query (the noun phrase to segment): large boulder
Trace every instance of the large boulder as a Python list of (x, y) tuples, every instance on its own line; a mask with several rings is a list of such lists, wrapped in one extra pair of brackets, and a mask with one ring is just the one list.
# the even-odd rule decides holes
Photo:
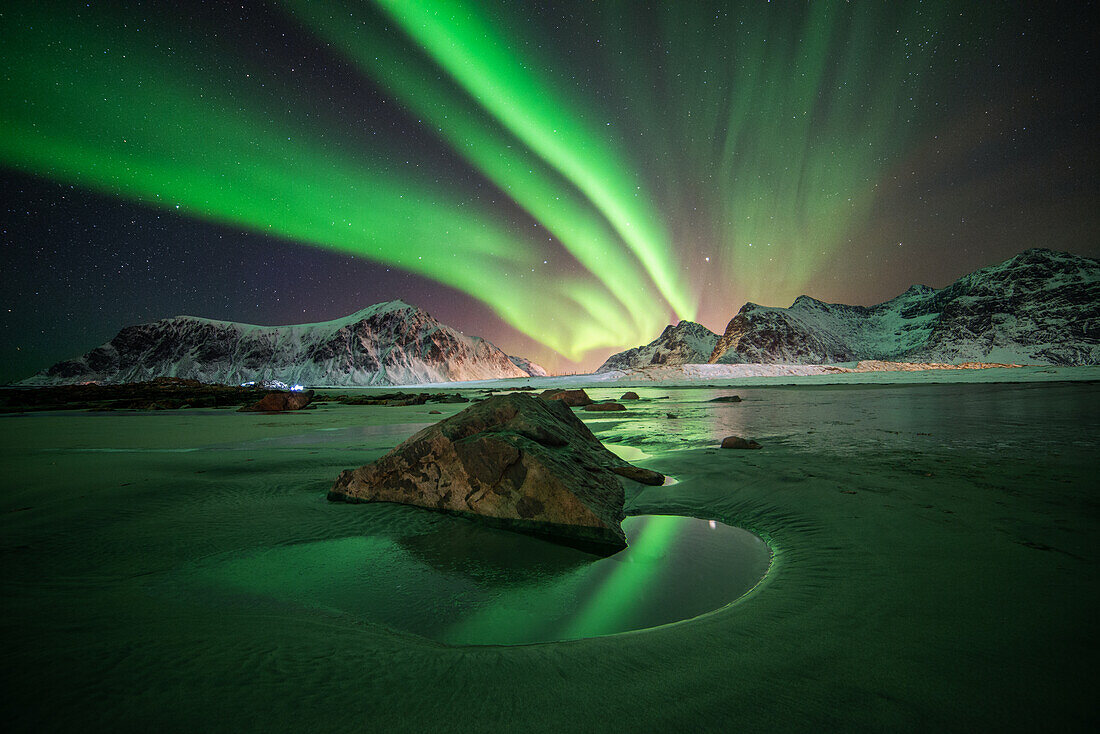
[(541, 399), (548, 401), (560, 401), (570, 407), (582, 407), (593, 403), (594, 402), (583, 389), (570, 390), (560, 389), (549, 389), (540, 394)]
[(496, 526), (538, 535), (600, 553), (612, 553), (627, 545), (622, 528), (624, 491), (619, 475), (652, 484), (663, 482), (663, 475), (632, 466), (606, 449), (564, 402), (544, 400), (515, 392), (489, 398), (415, 434), (380, 459), (359, 468), (342, 472), (328, 495), (329, 500), (351, 502), (395, 502), (479, 518)]

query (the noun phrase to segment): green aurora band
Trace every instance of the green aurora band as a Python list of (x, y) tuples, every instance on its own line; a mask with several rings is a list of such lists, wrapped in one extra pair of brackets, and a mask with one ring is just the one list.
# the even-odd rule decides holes
[[(899, 158), (919, 122), (920, 94), (947, 15), (933, 2), (911, 7), (836, 4), (682, 3), (645, 6), (612, 0), (564, 18), (548, 51), (538, 41), (547, 13), (522, 4), (429, 0), (377, 0), (373, 3), (282, 0), (286, 15), (340, 53), (561, 244), (580, 267), (551, 277), (532, 276), (552, 247), (481, 202), (400, 164), (390, 150), (365, 149), (362, 139), (298, 114), (311, 100), (240, 58), (216, 38), (193, 39), (178, 28), (128, 27), (124, 18), (96, 9), (93, 18), (27, 3), (5, 10), (4, 67), (0, 163), (28, 173), (298, 242), (360, 256), (426, 276), (482, 300), (511, 326), (574, 361), (591, 349), (631, 347), (652, 339), (670, 316), (693, 319), (713, 279), (719, 280), (722, 308), (729, 309), (730, 293), (767, 302), (806, 285), (845, 245), (870, 208), (878, 182)], [(204, 68), (232, 69), (237, 82)]]
[(907, 150), (922, 118), (922, 93), (947, 14), (942, 3), (690, 3), (656, 3), (648, 7), (649, 24), (629, 22), (640, 14), (637, 3), (611, 0), (591, 34), (600, 38), (601, 54), (589, 63), (610, 69), (603, 85), (618, 89), (630, 112), (618, 115), (638, 154), (648, 153), (637, 165), (662, 187), (655, 194), (685, 258), (709, 256), (722, 292), (772, 305), (785, 305), (818, 275), (822, 264), (841, 256), (856, 227), (864, 222), (880, 180)]
[(578, 114), (569, 114), (570, 107), (548, 81), (541, 80), (509, 43), (508, 35), (494, 27), (488, 14), (478, 14), (473, 6), (458, 0), (376, 0), (378, 4), (484, 108), (521, 141), (575, 185), (598, 208), (641, 261), (663, 295), (682, 318), (694, 318), (694, 308), (674, 266), (675, 262), (661, 224), (654, 218), (652, 206), (639, 192), (641, 187), (639, 177), (626, 175), (630, 169), (599, 133), (585, 129)]
[[(436, 279), (486, 302), (510, 325), (574, 360), (586, 350), (642, 336), (654, 321), (635, 326), (629, 313), (593, 278), (523, 279), (543, 258), (526, 236), (499, 225), (490, 212), (476, 212), (464, 201), (428, 183), (340, 152), (313, 136), (304, 121), (274, 122), (259, 97), (247, 108), (240, 101), (255, 95), (240, 89), (233, 97), (194, 80), (194, 69), (162, 50), (172, 48), (171, 35), (125, 31), (121, 21), (92, 28), (34, 6), (20, 9), (25, 29), (4, 47), (6, 99), (23, 101), (0, 109), (0, 160), (14, 168), (213, 221), (231, 224), (376, 260)], [(92, 66), (62, 49), (102, 49), (102, 62)], [(547, 315), (546, 303), (554, 303), (554, 315)]]
[[(470, 98), (437, 77), (436, 70), (381, 29), (377, 24), (354, 19), (326, 2), (294, 2), (294, 15), (343, 51), (368, 75), (395, 93), (409, 109), (431, 122), (438, 135), (562, 242), (566, 249), (618, 299), (619, 304), (595, 302), (602, 294), (590, 289), (572, 292), (573, 298), (599, 313), (622, 306), (634, 329), (628, 336), (647, 338), (665, 324), (668, 312), (650, 294), (651, 286), (629, 251), (624, 248), (604, 218), (543, 160), (515, 144), (515, 140), (480, 108), (470, 106)], [(584, 343), (577, 348), (582, 350), (601, 345)], [(677, 300), (686, 305), (686, 296), (682, 292)]]

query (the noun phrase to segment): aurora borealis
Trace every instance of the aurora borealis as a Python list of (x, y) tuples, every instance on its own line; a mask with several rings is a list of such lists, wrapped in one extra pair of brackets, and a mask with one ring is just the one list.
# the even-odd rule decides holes
[(1095, 57), (1073, 3), (1007, 7), (967, 3), (526, 3), (408, 0), (364, 2), (287, 0), (268, 3), (8, 3), (2, 13), (0, 139), (4, 210), (4, 379), (15, 379), (110, 336), (122, 325), (184, 313), (263, 323), (317, 322), (400, 296), (442, 319), (560, 371), (595, 368), (608, 353), (649, 341), (670, 321), (693, 318), (718, 331), (745, 301), (785, 306), (803, 292), (830, 301), (873, 304), (921, 281), (935, 286), (1033, 245), (1096, 255)]

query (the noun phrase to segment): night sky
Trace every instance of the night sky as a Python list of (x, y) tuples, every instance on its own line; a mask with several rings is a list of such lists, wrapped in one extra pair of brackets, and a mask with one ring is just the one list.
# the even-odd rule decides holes
[(105, 342), (122, 326), (182, 314), (262, 324), (302, 323), (337, 318), (379, 301), (402, 298), (452, 325), (560, 372), (592, 370), (611, 352), (650, 341), (670, 322), (691, 318), (718, 332), (745, 301), (786, 307), (802, 292), (827, 301), (872, 305), (919, 283), (939, 286), (1033, 246), (1100, 256), (1095, 31), (1086, 20), (1091, 3), (471, 2), (460, 0), (64, 3), (6, 1), (0, 9), (0, 239), (4, 254), (0, 311), (0, 382), (15, 380)]

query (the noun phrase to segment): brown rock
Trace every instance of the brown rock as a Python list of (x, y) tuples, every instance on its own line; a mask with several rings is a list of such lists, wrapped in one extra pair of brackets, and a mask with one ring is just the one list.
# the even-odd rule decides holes
[(620, 400), (640, 400), (639, 396), (636, 392), (628, 391), (621, 396)]
[(314, 395), (314, 390), (296, 392), (270, 392), (253, 405), (240, 408), (237, 412), (272, 412), (298, 410), (305, 408), (311, 402)]
[(731, 403), (737, 403), (743, 401), (740, 397), (736, 395), (732, 395), (728, 396), (723, 396), (715, 398), (708, 402)]
[(656, 482), (657, 473), (637, 469), (608, 451), (561, 400), (544, 401), (519, 392), (489, 398), (417, 433), (374, 463), (341, 473), (328, 495), (329, 500), (351, 502), (390, 501), (476, 517), (491, 524), (606, 553), (626, 546), (621, 524), (625, 492), (617, 473), (624, 469), (634, 476)]
[(427, 414), (441, 414), (441, 411), (437, 410), (432, 410), (427, 412), (429, 413)]
[(589, 411), (599, 412), (616, 411), (624, 411), (626, 410), (625, 406), (615, 402), (608, 402), (606, 403), (592, 403), (584, 406), (582, 410)]
[(744, 438), (737, 436), (728, 436), (722, 440), (721, 448), (738, 449), (758, 449), (762, 448), (761, 444), (753, 440)]
[(617, 474), (645, 485), (658, 486), (663, 485), (665, 479), (664, 475), (658, 472), (631, 465), (627, 465), (611, 469)]
[(594, 403), (583, 389), (572, 390), (552, 389), (543, 392), (539, 397), (544, 400), (551, 401), (560, 401), (571, 407), (582, 407)]

